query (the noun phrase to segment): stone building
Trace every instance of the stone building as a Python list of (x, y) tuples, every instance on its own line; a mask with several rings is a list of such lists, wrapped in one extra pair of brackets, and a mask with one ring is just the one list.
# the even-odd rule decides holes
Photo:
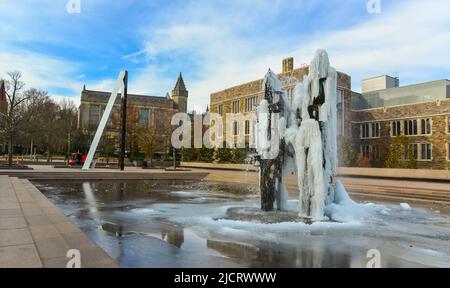
[[(170, 143), (171, 131), (171, 119), (173, 115), (179, 112), (186, 112), (187, 108), (188, 90), (187, 92), (181, 72), (171, 95), (167, 94), (165, 97), (158, 96), (136, 95), (128, 94), (128, 120), (134, 116), (138, 125), (152, 129), (156, 132), (161, 140), (165, 142), (167, 147)], [(95, 131), (102, 117), (102, 115), (111, 94), (110, 92), (105, 92), (88, 90), (84, 87), (81, 93), (81, 101), (78, 112), (78, 128), (88, 131)], [(104, 133), (112, 137), (118, 136), (121, 102), (120, 93), (115, 103), (112, 113)]]
[[(352, 108), (348, 118), (351, 118), (352, 136), (357, 152), (370, 160), (372, 167), (384, 167), (388, 154), (388, 149), (395, 137), (402, 135), (406, 137), (409, 147), (398, 147), (403, 153), (402, 162), (412, 158), (416, 160), (417, 168), (430, 169), (450, 169), (450, 80), (441, 80), (400, 87), (398, 79), (387, 76), (382, 76), (363, 80), (364, 93), (354, 93), (352, 101)], [(386, 81), (386, 79), (396, 79), (396, 81)], [(413, 153), (412, 157), (409, 153)]]
[[(218, 141), (225, 141), (227, 132), (226, 123), (227, 119), (226, 113), (238, 114), (239, 113), (243, 114), (245, 118), (244, 123), (233, 123), (234, 127), (230, 129), (236, 137), (243, 133), (245, 137), (245, 142), (249, 142), (252, 131), (251, 123), (249, 119), (255, 108), (254, 105), (259, 103), (264, 98), (263, 79), (259, 79), (251, 82), (246, 83), (217, 92), (211, 94), (210, 99), (210, 109), (212, 113), (217, 113), (222, 115), (223, 123), (218, 125), (217, 129), (219, 135), (223, 135)], [(346, 115), (345, 111), (350, 111), (351, 105), (351, 77), (338, 71), (337, 87), (338, 89), (337, 93), (338, 99), (337, 103), (338, 107), (338, 134), (340, 138), (345, 134), (350, 135), (352, 130), (348, 125), (350, 119), (345, 119)], [(287, 58), (282, 61), (282, 72), (277, 75), (283, 84), (283, 88), (287, 93), (289, 101), (292, 101), (292, 97), (296, 84), (308, 75), (309, 67), (306, 66), (294, 69), (294, 58)]]

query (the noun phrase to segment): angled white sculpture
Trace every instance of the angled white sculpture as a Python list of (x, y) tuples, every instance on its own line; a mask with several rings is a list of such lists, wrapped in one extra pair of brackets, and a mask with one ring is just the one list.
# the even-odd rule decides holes
[(104, 112), (91, 145), (85, 162), (82, 168), (85, 171), (90, 169), (92, 162), (100, 140), (102, 136), (107, 123), (112, 111), (114, 105), (117, 98), (118, 92), (121, 91), (122, 98), (125, 95), (127, 71), (121, 71), (115, 85), (113, 92), (112, 92)]

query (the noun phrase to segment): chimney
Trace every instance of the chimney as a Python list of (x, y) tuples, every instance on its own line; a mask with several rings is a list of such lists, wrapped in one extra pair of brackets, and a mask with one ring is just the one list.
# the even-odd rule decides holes
[(282, 64), (282, 73), (289, 73), (293, 71), (294, 65), (294, 61), (293, 57), (288, 57), (290, 58), (283, 59)]

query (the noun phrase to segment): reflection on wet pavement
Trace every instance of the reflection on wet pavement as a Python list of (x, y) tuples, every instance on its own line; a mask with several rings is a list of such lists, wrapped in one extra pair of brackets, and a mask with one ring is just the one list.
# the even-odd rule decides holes
[(370, 222), (363, 224), (327, 224), (310, 226), (299, 223), (264, 224), (230, 220), (223, 218), (230, 207), (258, 207), (259, 198), (255, 189), (244, 185), (231, 185), (203, 182), (177, 181), (130, 181), (102, 182), (53, 181), (45, 183), (36, 181), (35, 185), (93, 240), (124, 267), (365, 267), (367, 260), (367, 250), (376, 248), (382, 250), (382, 267), (405, 267), (450, 266), (449, 217), (428, 212), (438, 209), (431, 207), (416, 208), (420, 213), (408, 213), (390, 208), (391, 216), (378, 215)]

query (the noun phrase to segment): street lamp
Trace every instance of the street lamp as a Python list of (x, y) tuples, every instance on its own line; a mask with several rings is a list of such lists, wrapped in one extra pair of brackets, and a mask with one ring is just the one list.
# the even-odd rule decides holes
[[(4, 131), (2, 127), (3, 127), (3, 125), (2, 121), (3, 117), (6, 118), (6, 115), (5, 114), (0, 112), (0, 142), (1, 140), (0, 144), (1, 143), (5, 144), (3, 142), (3, 135), (4, 135), (3, 133)], [(5, 149), (1, 149), (2, 154), (4, 152), (3, 150)]]

